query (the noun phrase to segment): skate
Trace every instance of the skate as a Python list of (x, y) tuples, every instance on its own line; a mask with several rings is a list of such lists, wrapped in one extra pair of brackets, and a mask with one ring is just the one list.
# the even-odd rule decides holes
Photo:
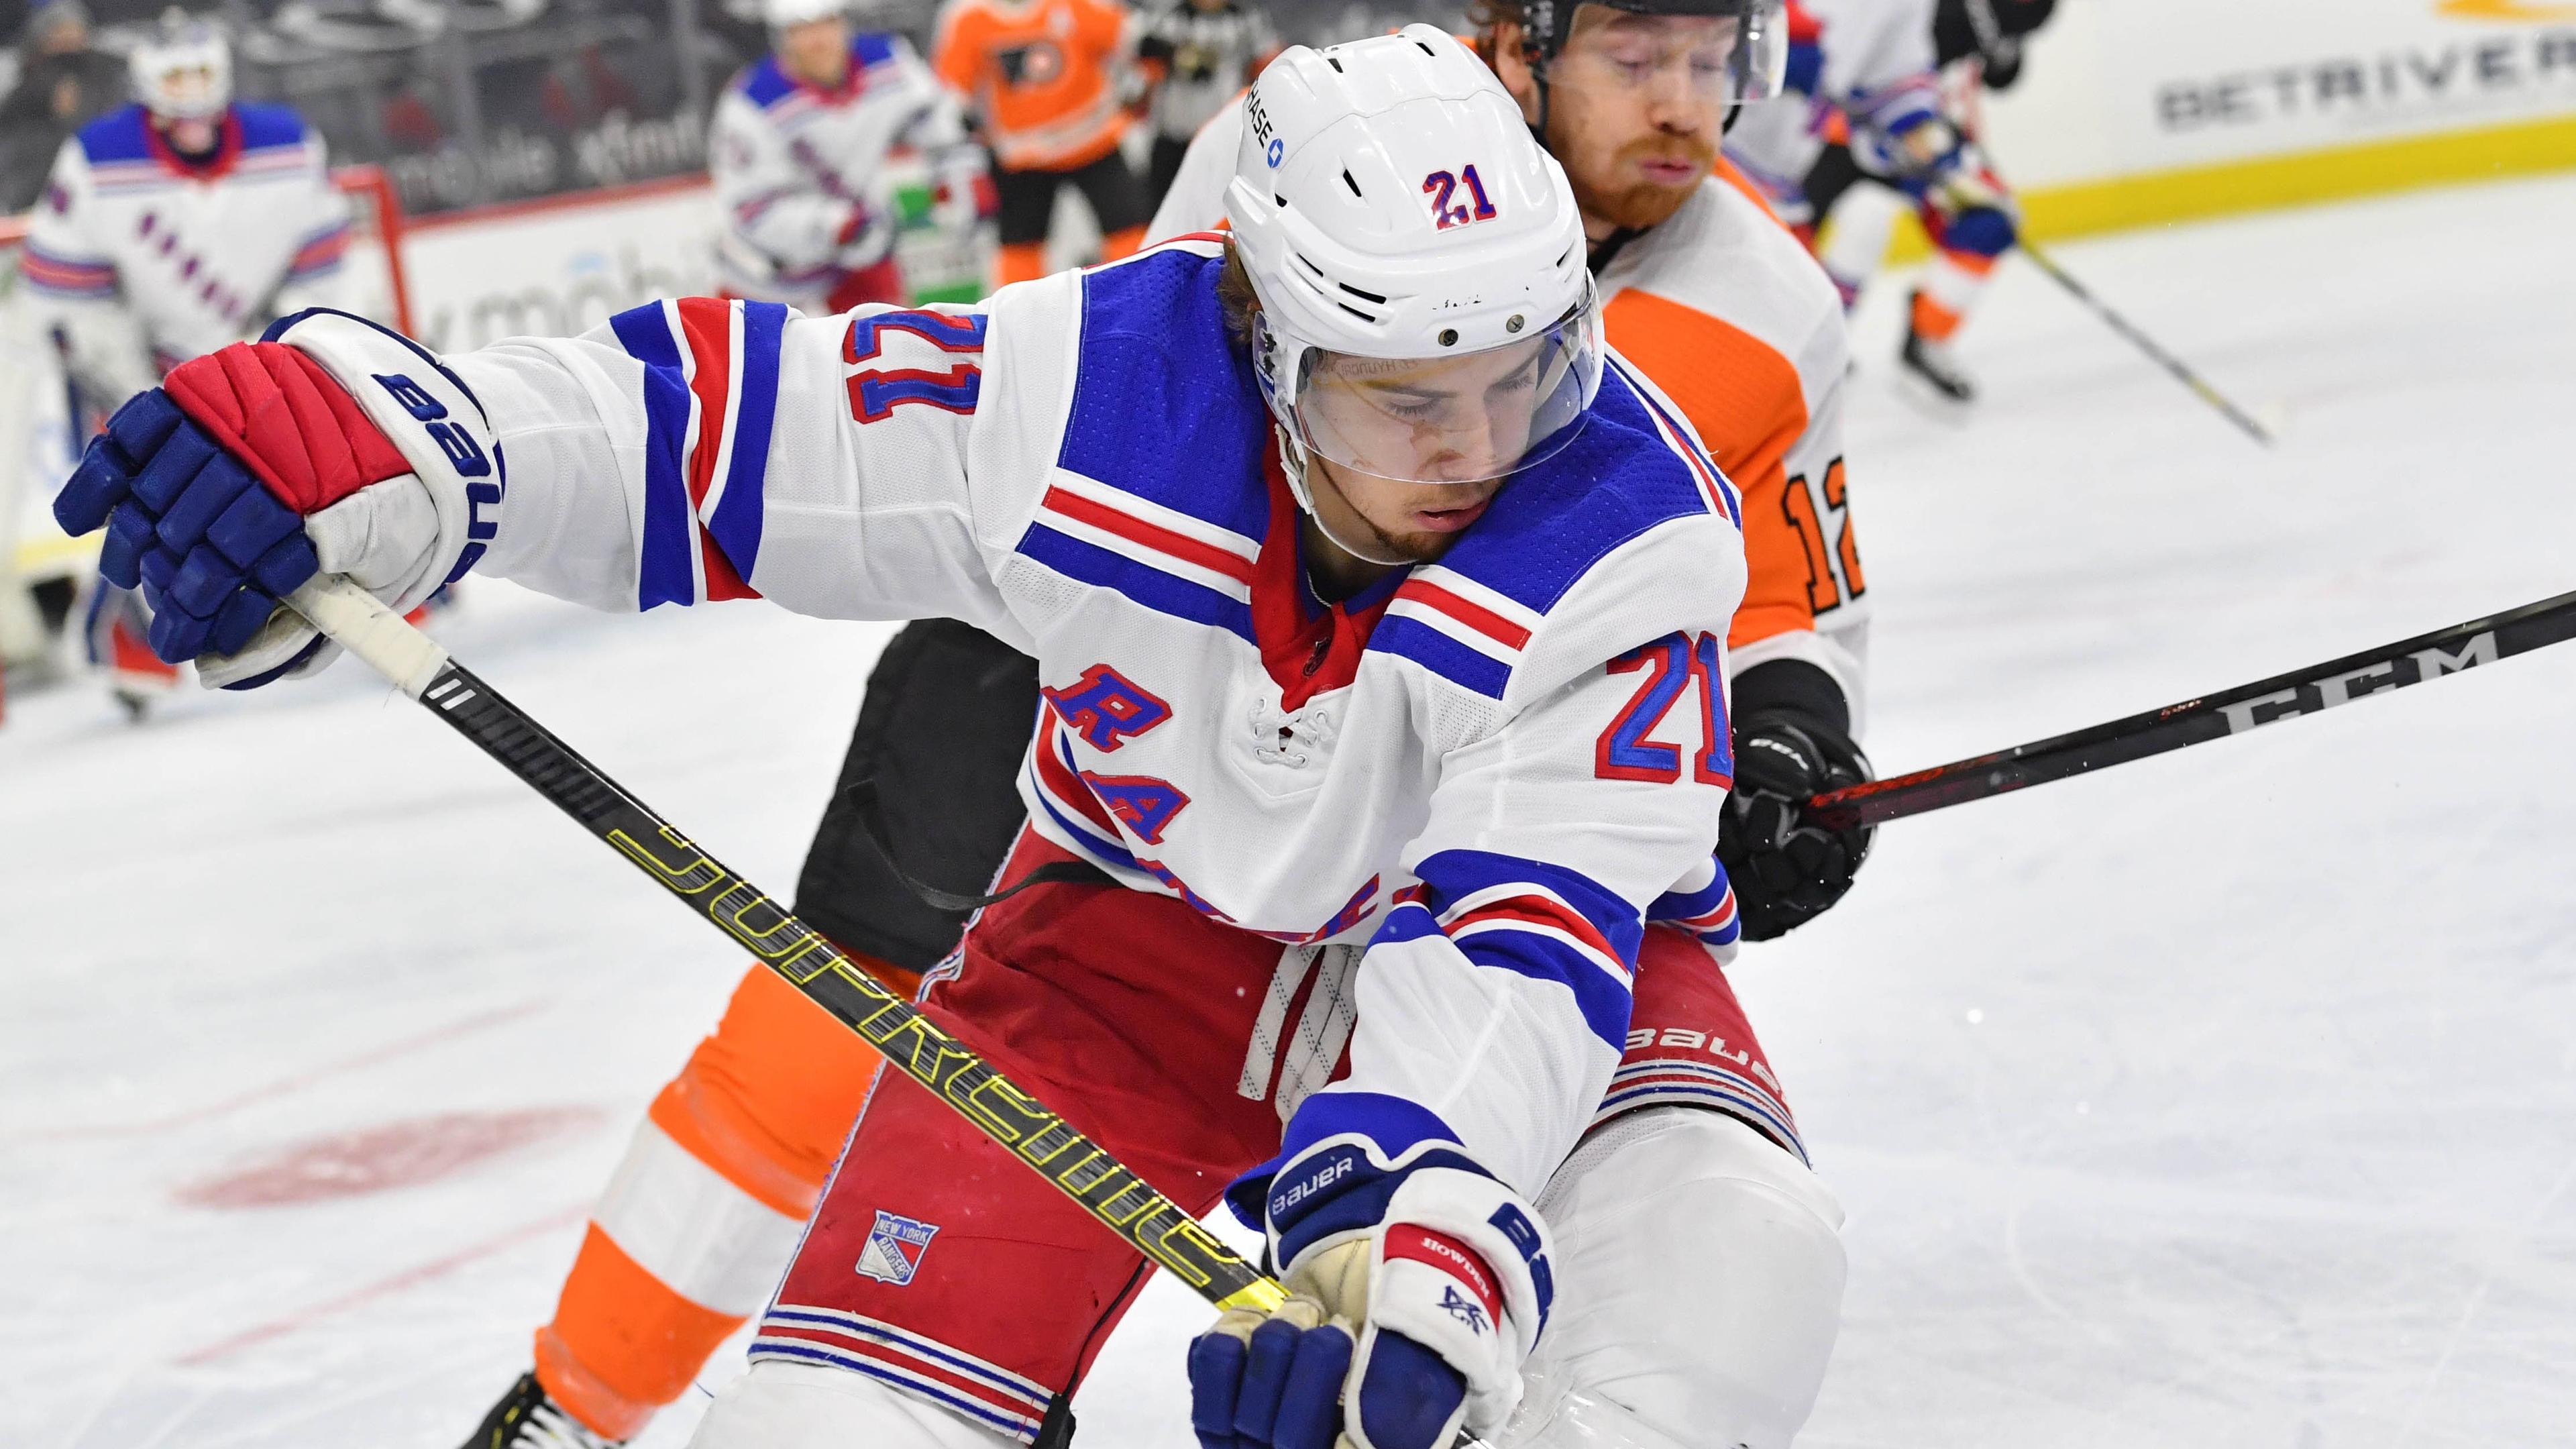
[(462, 1449), (614, 1449), (625, 1441), (611, 1440), (594, 1433), (553, 1402), (531, 1372), (523, 1375), (491, 1410), (465, 1443)]
[(1976, 385), (1959, 363), (1949, 343), (1933, 341), (1910, 327), (1899, 357), (1907, 373), (1920, 383), (1951, 403), (1966, 405), (1976, 400)]

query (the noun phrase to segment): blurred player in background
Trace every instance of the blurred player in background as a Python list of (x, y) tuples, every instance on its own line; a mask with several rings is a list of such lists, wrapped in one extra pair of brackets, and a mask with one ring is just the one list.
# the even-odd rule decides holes
[(1149, 170), (1149, 193), (1156, 206), (1169, 191), (1191, 139), (1206, 122), (1231, 102), (1281, 48), (1267, 14), (1255, 0), (1167, 0), (1146, 17), (1139, 47), (1139, 61), (1159, 74), (1150, 107), (1154, 130)]
[[(229, 44), (214, 24), (172, 11), (131, 54), (135, 101), (92, 122), (63, 144), (31, 223), (22, 269), (40, 333), (51, 335), (75, 389), (74, 427), (83, 430), (183, 361), (259, 334), (273, 319), (312, 306), (342, 303), (342, 261), (352, 236), (347, 202), (330, 184), (323, 140), (292, 108), (233, 101)], [(138, 719), (178, 678), (147, 646), (155, 596), (173, 580), (145, 578), (140, 594), (99, 581), (88, 611), (91, 659), (107, 672), (117, 697)]]
[(0, 98), (0, 214), (29, 210), (39, 199), (56, 152), (71, 133), (129, 98), (125, 65), (92, 45), (89, 12), (80, 0), (47, 0), (29, 10), (19, 48), (16, 85)]
[[(1720, 133), (1738, 96), (1765, 94), (1762, 47), (1786, 39), (1779, 6), (1727, 0), (1634, 0), (1633, 6), (1491, 7), (1478, 42), (1566, 169), (1585, 223), (1611, 341), (1662, 385), (1741, 489), (1749, 584), (1728, 639), (1738, 777), (1720, 836), (1725, 872), (1672, 899), (1656, 934), (1688, 931), (1713, 951), (1779, 935), (1834, 905), (1866, 856), (1867, 835), (1826, 832), (1799, 818), (1798, 800), (1869, 776), (1860, 748), (1867, 605), (1841, 450), (1844, 321), (1834, 293), (1800, 244), (1737, 179), (1711, 175)], [(874, 1052), (764, 968), (752, 968), (716, 1028), (657, 1099), (599, 1207), (553, 1323), (538, 1335), (536, 1372), (502, 1401), (471, 1446), (504, 1449), (516, 1424), (550, 1421), (617, 1440), (684, 1389), (715, 1345), (765, 1302), (878, 1067)], [(936, 619), (907, 626), (876, 665), (846, 761), (797, 885), (798, 913), (891, 982), (911, 984), (955, 948), (967, 916), (934, 904), (919, 887), (971, 896), (993, 878), (1027, 814), (1016, 782), (1041, 694), (1035, 661), (967, 623)], [(1713, 1245), (1753, 1202), (1806, 1203), (1796, 1132), (1724, 976), (1704, 953), (1663, 955), (1595, 1136), (1559, 1178), (1563, 1192), (1656, 1199), (1627, 1251), (1669, 1257), (1702, 1296), (1725, 1300), (1756, 1250)], [(1516, 1445), (1656, 1442), (1572, 1437), (1599, 1427), (1550, 1421), (1591, 1354), (1648, 1351), (1615, 1399), (1684, 1443), (1724, 1429), (1750, 1445), (1783, 1444), (1810, 1407), (1833, 1336), (1841, 1251), (1824, 1232), (1770, 1241), (1789, 1309), (1757, 1325), (1742, 1315), (1783, 1300), (1748, 1292), (1686, 1324), (1641, 1323), (1620, 1348), (1565, 1328)], [(1226, 107), (1190, 149), (1191, 173), (1219, 175), (1217, 186), (1174, 191), (1155, 231), (1186, 232), (1217, 223), (1241, 143), (1240, 107)]]
[[(1945, 306), (1939, 298), (1970, 299), (1992, 260), (1965, 246), (1949, 226), (1940, 200), (1910, 196), (1900, 183), (1862, 170), (1845, 140), (1830, 144), (1809, 173), (1803, 188), (1818, 223), (1818, 256), (1851, 307), (1885, 258), (1896, 217), (1914, 209), (1929, 236), (1942, 237), (1919, 301), (1908, 302), (1917, 331), (1945, 329), (1954, 336), (1966, 305)], [(2027, 56), (2027, 38), (2048, 18), (2056, 0), (1939, 0), (1932, 22), (1946, 118), (1970, 142), (1980, 137), (1983, 93), (2009, 89), (2020, 78)], [(1965, 402), (1974, 391), (1953, 359), (1947, 360), (1949, 385), (1933, 382), (1944, 394)], [(2003, 185), (1989, 165), (1983, 179), (2000, 191)]]
[(1937, 252), (1909, 302), (1908, 329), (1900, 356), (1908, 375), (1953, 403), (1973, 401), (1975, 385), (1954, 354), (1953, 342), (2000, 257), (2016, 243), (2018, 209), (1945, 96), (1941, 73), (1947, 44), (2007, 55), (2018, 66), (2020, 40), (2046, 20), (2055, 0), (1801, 0), (1802, 18), (1790, 68), (1790, 88), (1811, 98), (1806, 114), (1785, 106), (1752, 117), (1728, 138), (1728, 154), (1764, 189), (1782, 216), (1812, 235), (1827, 205), (1859, 174), (1879, 178), (1913, 198)]
[(938, 16), (932, 63), (940, 76), (969, 99), (996, 165), (1000, 231), (999, 281), (1005, 285), (1043, 275), (1046, 244), (1059, 185), (1069, 183), (1082, 193), (1101, 232), (1101, 259), (1117, 259), (1135, 250), (1152, 209), (1140, 181), (1119, 147), (1129, 119), (1120, 88), (1136, 44), (1134, 17), (1118, 0), (945, 0)]
[(717, 104), (709, 150), (711, 174), (724, 225), (717, 256), (727, 295), (788, 303), (810, 313), (836, 313), (863, 303), (908, 301), (894, 249), (903, 222), (888, 172), (888, 153), (904, 147), (919, 151), (931, 170), (932, 223), (950, 231), (972, 230), (989, 187), (980, 151), (968, 137), (955, 99), (902, 37), (857, 31), (844, 0), (767, 0), (765, 11), (776, 48), (731, 83)]

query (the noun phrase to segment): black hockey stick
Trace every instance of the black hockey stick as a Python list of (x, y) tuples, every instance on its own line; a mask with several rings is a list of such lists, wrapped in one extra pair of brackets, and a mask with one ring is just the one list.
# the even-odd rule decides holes
[(700, 848), (362, 589), (338, 577), (321, 576), (298, 588), (287, 601), (298, 612), (634, 864), (883, 1054), (888, 1061), (1065, 1192), (1108, 1229), (1221, 1309), (1276, 1307), (1285, 1301), (1283, 1288), (1202, 1228), (1191, 1216), (845, 955), (821, 935)]
[(2024, 256), (2090, 311), (2249, 436), (2268, 447), (2277, 441), (2270, 431), (2191, 368), (2099, 299), (2053, 259), (2025, 238), (2016, 243)]
[(1816, 820), (1833, 828), (1871, 825), (2020, 789), (2226, 737), (2542, 648), (2576, 637), (2576, 591), (2505, 612), (2203, 697), (2014, 748), (1815, 796), (1807, 804)]

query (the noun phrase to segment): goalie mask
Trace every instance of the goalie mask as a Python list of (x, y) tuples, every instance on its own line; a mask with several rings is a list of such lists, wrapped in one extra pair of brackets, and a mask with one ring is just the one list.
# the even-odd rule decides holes
[(190, 17), (175, 9), (165, 13), (154, 36), (135, 45), (128, 62), (135, 95), (153, 115), (168, 120), (212, 120), (222, 115), (231, 101), (232, 79), (229, 46), (222, 32), (209, 20)]
[(1415, 24), (1400, 32), (1318, 50), (1293, 47), (1263, 72), (1246, 101), (1244, 137), (1225, 205), (1238, 253), (1262, 306), (1254, 319), (1254, 371), (1286, 443), (1287, 471), (1301, 507), (1314, 511), (1306, 468), (1315, 456), (1364, 475), (1415, 483), (1472, 483), (1501, 477), (1549, 457), (1578, 435), (1598, 386), (1604, 349), (1580, 214), (1560, 166), (1536, 146), (1517, 108), (1486, 66), (1450, 35)]

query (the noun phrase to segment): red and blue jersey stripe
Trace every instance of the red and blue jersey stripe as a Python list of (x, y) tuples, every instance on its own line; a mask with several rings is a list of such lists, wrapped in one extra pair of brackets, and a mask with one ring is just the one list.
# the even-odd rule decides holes
[(611, 330), (622, 348), (645, 366), (641, 398), (647, 422), (645, 509), (638, 583), (638, 608), (757, 596), (749, 581), (757, 565), (764, 521), (763, 490), (777, 407), (780, 353), (787, 310), (782, 304), (688, 298), (646, 304), (611, 318)]

